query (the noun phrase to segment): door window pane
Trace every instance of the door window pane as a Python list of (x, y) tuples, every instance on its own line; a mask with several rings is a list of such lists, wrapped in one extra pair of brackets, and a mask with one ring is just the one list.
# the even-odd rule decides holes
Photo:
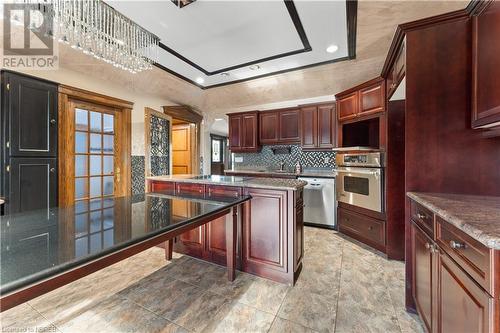
[(103, 114), (103, 132), (106, 133), (114, 133), (114, 116), (112, 115), (107, 114)]
[(79, 199), (84, 198), (88, 196), (88, 187), (87, 178), (79, 178), (75, 179), (75, 199)]
[(92, 199), (94, 200), (90, 200), (90, 210), (94, 210), (101, 209), (102, 207), (102, 200), (100, 199)]
[(218, 163), (221, 162), (221, 158), (220, 154), (221, 148), (220, 143), (222, 142), (219, 140), (212, 140), (212, 162)]
[(102, 249), (101, 240), (101, 233), (97, 233), (90, 236), (90, 253), (93, 253), (98, 251)]
[(90, 131), (95, 132), (101, 132), (102, 130), (102, 114), (98, 112), (90, 112)]
[(103, 174), (108, 175), (113, 174), (113, 161), (114, 157), (112, 156), (103, 156)]
[(87, 226), (88, 214), (86, 213), (84, 214), (79, 214), (75, 216), (75, 233), (76, 237), (80, 237), (85, 235), (88, 233)]
[(90, 180), (90, 197), (97, 197), (102, 195), (101, 186), (101, 177), (91, 177)]
[(103, 153), (108, 154), (112, 154), (114, 151), (114, 135), (103, 135)]
[(113, 245), (114, 241), (114, 230), (112, 229), (110, 230), (108, 230), (104, 231), (103, 240), (103, 248), (107, 248)]
[(90, 175), (100, 175), (101, 173), (101, 155), (90, 155)]
[(105, 176), (107, 177), (103, 177), (103, 195), (112, 195), (113, 193), (113, 177), (111, 176)]
[(88, 129), (88, 112), (85, 110), (79, 109), (75, 109), (75, 129), (78, 130), (87, 131)]
[(100, 134), (92, 134), (94, 133), (90, 134), (90, 153), (101, 153), (102, 141), (102, 135)]
[(87, 147), (87, 134), (82, 132), (76, 132), (75, 135), (75, 153), (86, 153), (88, 152)]
[(76, 177), (89, 175), (88, 174), (87, 155), (76, 155), (75, 158), (75, 175)]
[(84, 238), (79, 238), (75, 240), (75, 257), (78, 258), (84, 256), (88, 254), (88, 238), (86, 237), (82, 237)]
[(92, 212), (90, 214), (90, 233), (94, 233), (101, 230), (101, 220), (102, 222), (101, 216), (101, 212), (99, 209), (98, 211)]

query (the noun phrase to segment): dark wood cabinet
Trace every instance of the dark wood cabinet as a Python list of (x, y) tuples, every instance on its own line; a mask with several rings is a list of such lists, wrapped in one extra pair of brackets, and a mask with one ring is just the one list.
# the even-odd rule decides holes
[(279, 134), (278, 136), (279, 129), (279, 125), (278, 112), (274, 111), (269, 111), (265, 112), (259, 112), (259, 140), (261, 144), (274, 144), (278, 142)]
[(300, 141), (299, 118), (299, 110), (294, 108), (295, 109), (285, 109), (259, 112), (259, 142), (262, 144), (285, 144), (296, 143)]
[(358, 104), (359, 100), (357, 90), (346, 95), (341, 96), (337, 97), (337, 104), (338, 120), (341, 121), (352, 119), (356, 117), (358, 112)]
[(229, 147), (232, 152), (257, 152), (260, 148), (258, 140), (258, 129), (259, 117), (258, 112), (249, 112), (232, 114), (228, 114), (229, 120)]
[(344, 208), (344, 206), (339, 206), (337, 213), (338, 219), (338, 225), (339, 231), (363, 242), (385, 253), (385, 244), (386, 240), (385, 233), (385, 221), (366, 215)]
[(386, 108), (386, 100), (385, 81), (383, 78), (379, 77), (359, 85), (336, 95), (337, 105), (338, 120), (342, 122), (359, 117), (385, 112)]
[(405, 48), (405, 44), (403, 41), (398, 52), (396, 58), (392, 64), (392, 67), (387, 70), (386, 84), (387, 94), (387, 100), (390, 100), (396, 90), (403, 79), (405, 75), (405, 54), (406, 56)]
[(9, 196), (8, 213), (12, 213), (28, 211), (38, 209), (45, 209), (57, 206), (57, 158), (9, 158), (9, 172), (7, 173), (9, 180)]
[(475, 128), (500, 126), (500, 79), (500, 44), (499, 40), (500, 30), (500, 2), (496, 1), (485, 1), (483, 10), (472, 18), (472, 58), (472, 127)]
[(413, 294), (418, 312), (428, 332), (432, 332), (433, 326), (433, 291), (436, 287), (436, 279), (434, 266), (435, 262), (434, 250), (435, 246), (432, 240), (418, 227), (413, 222), (411, 225), (411, 237), (412, 247), (414, 248), (412, 261), (413, 265)]
[(6, 72), (2, 72), (2, 80), (5, 90), (4, 97), (5, 95), (4, 107), (6, 119), (4, 120), (10, 125), (5, 127), (6, 131), (6, 144), (9, 156), (24, 157), (57, 157), (57, 128), (58, 112), (57, 85), (49, 82), (22, 75)]
[(322, 104), (320, 105), (305, 106), (301, 108), (301, 117), (300, 121), (301, 131), (301, 145), (303, 150), (328, 150), (335, 147), (336, 135), (336, 127), (335, 104)]
[(281, 110), (278, 112), (279, 118), (279, 143), (296, 143), (300, 142), (299, 117), (299, 109), (295, 109)]

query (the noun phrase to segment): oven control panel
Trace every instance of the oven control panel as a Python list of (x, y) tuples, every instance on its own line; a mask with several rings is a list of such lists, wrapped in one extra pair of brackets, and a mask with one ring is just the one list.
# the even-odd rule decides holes
[(383, 153), (379, 152), (373, 152), (369, 153), (337, 153), (336, 158), (336, 166), (349, 166), (370, 167), (384, 167), (383, 160)]

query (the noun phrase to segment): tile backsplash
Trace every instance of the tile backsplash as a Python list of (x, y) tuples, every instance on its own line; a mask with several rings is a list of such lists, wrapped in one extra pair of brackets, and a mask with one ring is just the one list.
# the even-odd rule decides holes
[[(270, 169), (275, 169), (279, 168), (280, 162), (284, 161), (286, 170), (293, 170), (297, 161), (300, 161), (303, 168), (331, 168), (335, 167), (335, 152), (331, 151), (303, 151), (300, 145), (277, 145), (275, 146), (271, 145), (262, 147), (262, 150), (258, 153), (235, 153), (234, 156), (233, 163), (234, 169), (257, 169), (261, 168)], [(272, 149), (279, 148), (283, 148), (288, 146), (290, 149), (290, 154), (274, 154)], [(243, 162), (238, 162), (241, 158)]]

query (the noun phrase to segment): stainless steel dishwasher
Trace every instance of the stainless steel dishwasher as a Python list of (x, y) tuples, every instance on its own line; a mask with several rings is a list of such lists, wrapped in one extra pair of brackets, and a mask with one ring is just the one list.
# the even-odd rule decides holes
[(336, 211), (335, 188), (335, 178), (303, 177), (298, 178), (307, 182), (308, 183), (304, 188), (304, 224), (307, 225), (336, 229)]

